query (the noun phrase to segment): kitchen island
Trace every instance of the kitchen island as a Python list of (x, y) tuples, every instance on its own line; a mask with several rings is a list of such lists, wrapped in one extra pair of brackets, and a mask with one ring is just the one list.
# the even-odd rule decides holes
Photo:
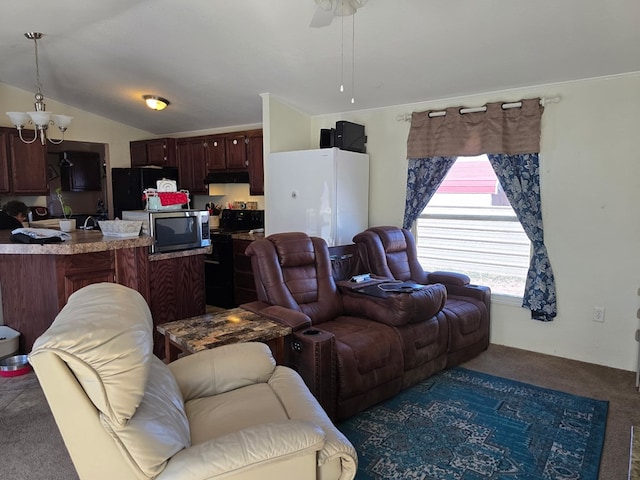
[[(119, 283), (134, 289), (141, 293), (151, 308), (155, 324), (175, 320), (177, 315), (191, 316), (204, 313), (203, 270), (205, 249), (198, 249), (160, 256), (150, 255), (147, 248), (153, 243), (152, 238), (143, 235), (130, 238), (109, 237), (96, 230), (74, 230), (71, 234), (71, 239), (59, 244), (24, 244), (11, 242), (9, 231), (0, 231), (0, 290), (2, 297), (4, 324), (20, 332), (20, 353), (27, 353), (31, 350), (34, 340), (46, 330), (72, 293), (86, 285), (99, 282), (112, 282)], [(185, 298), (187, 289), (190, 304), (188, 309), (173, 307), (167, 311), (167, 292), (171, 292), (170, 298)], [(151, 278), (162, 272), (161, 288), (153, 288)]]

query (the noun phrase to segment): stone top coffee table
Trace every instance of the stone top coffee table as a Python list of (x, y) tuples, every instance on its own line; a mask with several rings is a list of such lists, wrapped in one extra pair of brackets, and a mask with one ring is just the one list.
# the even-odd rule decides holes
[(284, 364), (285, 356), (284, 338), (292, 332), (290, 327), (274, 322), (252, 312), (239, 308), (235, 308), (217, 313), (211, 313), (157, 325), (157, 331), (165, 336), (165, 362), (170, 362), (177, 358), (175, 347), (181, 351), (188, 354), (228, 344), (253, 341), (266, 343), (271, 349), (277, 364)]

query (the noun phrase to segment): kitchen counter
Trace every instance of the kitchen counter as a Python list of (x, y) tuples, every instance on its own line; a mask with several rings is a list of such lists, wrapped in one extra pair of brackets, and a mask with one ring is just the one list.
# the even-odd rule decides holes
[[(10, 241), (10, 231), (0, 231), (0, 288), (2, 292), (4, 324), (20, 332), (20, 353), (27, 353), (31, 350), (34, 340), (46, 330), (73, 292), (91, 283), (106, 282), (115, 282), (137, 290), (149, 304), (155, 322), (162, 323), (203, 314), (205, 310), (204, 279), (204, 255), (209, 252), (209, 247), (168, 253), (149, 254), (149, 247), (154, 239), (145, 235), (127, 238), (105, 236), (98, 230), (78, 230), (71, 231), (71, 239), (56, 244), (23, 244)], [(159, 350), (163, 351), (163, 342), (159, 342)]]
[(197, 255), (205, 255), (211, 252), (211, 246), (207, 247), (204, 247), (187, 250), (178, 251), (174, 252), (161, 253), (149, 254), (149, 261), (152, 262), (163, 260), (178, 258), (187, 257)]
[(232, 239), (237, 240), (243, 240), (250, 241), (250, 242), (255, 240), (264, 238), (265, 237), (264, 233), (250, 233), (246, 232), (244, 233), (234, 233), (231, 235)]
[(7, 230), (5, 231), (0, 231), (0, 254), (17, 255), (31, 254), (42, 255), (71, 255), (105, 251), (129, 248), (146, 247), (153, 243), (153, 239), (148, 236), (142, 236), (126, 238), (103, 236), (101, 231), (93, 230), (75, 230), (70, 233), (72, 238), (61, 243), (49, 244), (27, 244), (12, 242), (10, 239), (11, 232)]

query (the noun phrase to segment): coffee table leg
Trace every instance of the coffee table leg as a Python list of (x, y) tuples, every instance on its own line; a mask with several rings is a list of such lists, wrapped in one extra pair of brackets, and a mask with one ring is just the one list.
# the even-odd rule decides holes
[(171, 343), (169, 337), (169, 335), (165, 334), (164, 336), (165, 348), (165, 352), (164, 363), (168, 364), (169, 363), (174, 360), (171, 356), (172, 349), (171, 347)]

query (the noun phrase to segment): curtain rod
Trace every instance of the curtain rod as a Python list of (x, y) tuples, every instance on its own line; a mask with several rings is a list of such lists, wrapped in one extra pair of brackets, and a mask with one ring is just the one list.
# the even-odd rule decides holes
[[(487, 106), (482, 106), (480, 107), (476, 107), (464, 108), (460, 110), (460, 114), (482, 112), (486, 111)], [(548, 104), (560, 102), (560, 96), (554, 97), (544, 97), (540, 99), (540, 103), (543, 107)], [(404, 113), (402, 114), (398, 114), (396, 118), (397, 121), (411, 121), (412, 117), (412, 113)], [(518, 108), (522, 106), (522, 102), (503, 103), (502, 107), (503, 109)], [(429, 113), (429, 118), (442, 116), (446, 115), (446, 110), (434, 111)]]

